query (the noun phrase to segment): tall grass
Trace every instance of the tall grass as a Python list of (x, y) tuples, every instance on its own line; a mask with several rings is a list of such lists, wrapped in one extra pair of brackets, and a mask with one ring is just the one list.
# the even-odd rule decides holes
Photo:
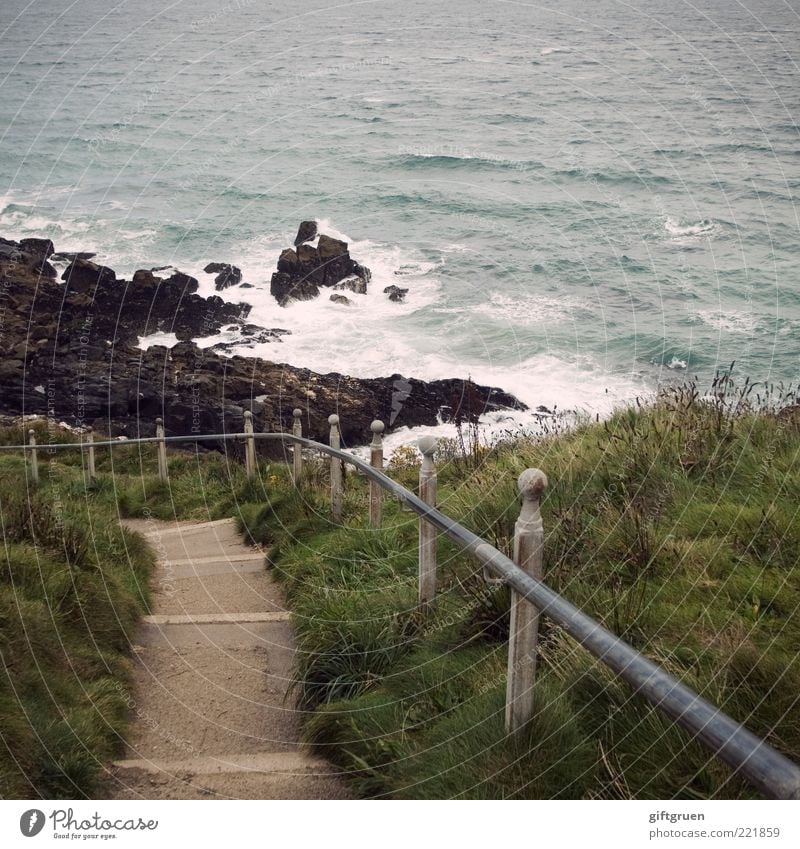
[[(509, 551), (519, 507), (515, 477), (528, 466), (543, 468), (551, 480), (544, 502), (546, 580), (560, 592), (786, 754), (800, 761), (799, 687), (800, 527), (798, 520), (800, 414), (791, 391), (736, 383), (723, 372), (704, 393), (694, 383), (665, 390), (653, 401), (617, 411), (610, 419), (541, 438), (519, 437), (472, 452), (459, 463), (444, 455), (439, 505), (499, 548)], [(363, 512), (351, 515), (347, 532), (330, 527), (321, 517), (312, 528), (299, 524), (298, 503), (276, 501), (245, 522), (251, 535), (278, 541), (272, 566), (287, 588), (302, 642), (297, 684), (305, 708), (314, 711), (306, 726), (309, 742), (351, 774), (354, 787), (364, 796), (423, 798), (745, 798), (758, 795), (689, 736), (634, 694), (549, 621), (542, 626), (535, 718), (520, 740), (507, 740), (503, 728), (508, 591), (484, 583), (482, 574), (446, 539), (439, 540), (439, 593), (436, 608), (425, 618), (415, 611), (416, 518), (387, 500), (382, 531), (364, 529)], [(413, 482), (413, 457), (401, 456), (396, 474)]]

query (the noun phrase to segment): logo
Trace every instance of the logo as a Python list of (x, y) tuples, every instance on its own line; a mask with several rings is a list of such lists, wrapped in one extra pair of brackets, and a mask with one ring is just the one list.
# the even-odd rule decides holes
[(20, 821), (20, 829), (23, 835), (30, 837), (38, 835), (44, 826), (45, 822), (45, 815), (41, 810), (35, 809), (31, 809), (22, 814)]

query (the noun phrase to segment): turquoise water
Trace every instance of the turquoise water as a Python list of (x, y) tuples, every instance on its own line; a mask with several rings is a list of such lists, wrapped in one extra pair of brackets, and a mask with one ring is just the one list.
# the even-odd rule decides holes
[[(0, 12), (0, 236), (50, 235), (60, 249), (94, 249), (120, 273), (171, 263), (197, 275), (210, 294), (213, 280), (199, 269), (210, 259), (238, 264), (253, 287), (225, 295), (252, 302), (258, 323), (291, 329), (294, 335), (256, 352), (274, 360), (360, 375), (403, 373), (424, 378), (471, 375), (513, 391), (529, 403), (600, 409), (686, 375), (706, 376), (731, 361), (757, 381), (796, 380), (800, 295), (798, 15), (785, 2), (563, 1), (553, 10), (534, 4), (466, 0), (453, 5), (428, 2), (293, 3), (285, 2), (28, 2), (4, 0)], [(321, 300), (281, 310), (268, 294), (268, 282), (280, 249), (290, 243), (300, 219), (313, 217), (351, 242), (351, 253), (376, 274), (372, 292), (349, 309)], [(380, 290), (393, 282), (410, 288), (406, 305), (390, 304)]]

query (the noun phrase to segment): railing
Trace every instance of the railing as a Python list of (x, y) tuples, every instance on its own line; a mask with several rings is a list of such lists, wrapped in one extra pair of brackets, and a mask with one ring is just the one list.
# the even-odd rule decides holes
[[(293, 433), (253, 433), (252, 416), (246, 412), (244, 433), (165, 436), (162, 419), (156, 419), (156, 437), (95, 442), (90, 429), (83, 443), (48, 443), (47, 450), (76, 449), (88, 452), (88, 478), (96, 478), (94, 451), (99, 447), (157, 443), (159, 478), (168, 481), (167, 444), (245, 440), (245, 470), (250, 479), (257, 474), (255, 441), (278, 441), (293, 446), (292, 476), (296, 486), (302, 485), (303, 446), (330, 457), (331, 509), (334, 521), (342, 521), (342, 463), (350, 463), (368, 478), (370, 526), (381, 526), (381, 490), (388, 491), (419, 515), (419, 603), (424, 610), (434, 603), (436, 582), (436, 531), (442, 532), (512, 590), (505, 721), (508, 734), (517, 734), (533, 716), (536, 650), (540, 615), (545, 614), (652, 704), (674, 720), (765, 795), (783, 799), (800, 799), (800, 767), (624, 642), (542, 582), (543, 529), (539, 502), (548, 482), (544, 473), (536, 469), (524, 470), (517, 481), (523, 505), (515, 527), (513, 560), (436, 508), (435, 438), (425, 437), (418, 442), (422, 457), (419, 497), (383, 473), (382, 421), (371, 425), (370, 464), (340, 449), (339, 416), (329, 416), (329, 446), (302, 437), (301, 410), (294, 410)], [(0, 450), (24, 450), (29, 456), (31, 482), (39, 481), (37, 446), (34, 431), (30, 429), (28, 446), (0, 446)]]

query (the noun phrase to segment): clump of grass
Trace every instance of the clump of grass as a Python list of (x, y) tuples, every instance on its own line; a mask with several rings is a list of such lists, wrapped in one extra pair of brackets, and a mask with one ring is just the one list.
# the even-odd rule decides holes
[[(14, 458), (0, 458), (0, 517), (5, 545), (0, 565), (0, 708), (3, 718), (0, 752), (0, 796), (5, 798), (44, 797), (64, 798), (91, 797), (101, 765), (118, 752), (126, 726), (125, 688), (131, 674), (127, 656), (136, 622), (148, 603), (147, 584), (153, 560), (141, 537), (120, 527), (108, 502), (78, 476), (80, 471), (60, 463), (43, 475), (40, 487), (27, 493), (20, 485), (19, 464)], [(83, 499), (73, 497), (82, 489)]]
[[(800, 420), (792, 391), (739, 385), (724, 371), (704, 393), (694, 384), (668, 388), (652, 401), (616, 411), (605, 423), (586, 423), (538, 438), (516, 437), (449, 467), (440, 477), (440, 505), (508, 554), (519, 509), (515, 478), (527, 467), (543, 468), (551, 480), (542, 505), (545, 528), (545, 581), (792, 758), (800, 759), (800, 740), (790, 719), (798, 704), (795, 612), (800, 601), (800, 536), (795, 519), (800, 480), (795, 456)], [(308, 740), (349, 773), (360, 795), (412, 798), (713, 798), (749, 798), (758, 795), (677, 726), (639, 698), (545, 618), (540, 635), (536, 717), (518, 740), (507, 740), (502, 726), (509, 593), (502, 587), (484, 584), (481, 574), (446, 539), (439, 542), (440, 577), (437, 605), (407, 632), (392, 625), (391, 610), (409, 616), (414, 601), (417, 521), (387, 500), (384, 531), (343, 531), (318, 523), (309, 535), (283, 533), (273, 566), (287, 588), (307, 655), (300, 675), (307, 709), (315, 709), (307, 724)], [(276, 504), (252, 519), (256, 526), (296, 527), (295, 506)], [(414, 457), (399, 457), (393, 470), (409, 486), (415, 483)], [(394, 582), (402, 598), (387, 604), (387, 592)]]

